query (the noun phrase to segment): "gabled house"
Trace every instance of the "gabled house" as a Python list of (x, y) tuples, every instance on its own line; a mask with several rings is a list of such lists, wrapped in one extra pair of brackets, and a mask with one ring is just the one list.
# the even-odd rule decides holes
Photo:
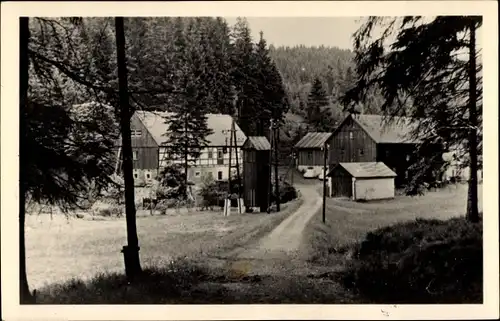
[(411, 164), (414, 156), (413, 154), (419, 141), (409, 137), (415, 123), (409, 118), (396, 118), (391, 122), (387, 124), (384, 120), (383, 116), (373, 115), (357, 115), (351, 114), (345, 118), (333, 133), (329, 141), (329, 170), (331, 171), (338, 163), (344, 163), (382, 162), (398, 175), (395, 179), (395, 187), (401, 187), (406, 181), (408, 173), (408, 168)]
[[(148, 181), (154, 179), (162, 168), (173, 163), (182, 163), (182, 161), (174, 159), (169, 151), (169, 144), (166, 134), (169, 126), (164, 121), (173, 113), (152, 111), (136, 111), (131, 118), (132, 143), (134, 172), (134, 179)], [(200, 150), (200, 157), (189, 164), (188, 179), (196, 183), (201, 181), (203, 177), (209, 176), (216, 180), (224, 180), (228, 178), (229, 170), (229, 142), (231, 126), (233, 119), (230, 115), (218, 114), (207, 114), (207, 125), (213, 132), (207, 136), (208, 145)], [(236, 164), (235, 153), (237, 149), (240, 167), (243, 158), (241, 148), (247, 137), (235, 123), (237, 144), (232, 151), (232, 163)]]
[(310, 167), (314, 168), (315, 173), (319, 175), (324, 165), (324, 148), (325, 144), (331, 137), (333, 133), (323, 132), (309, 132), (303, 137), (295, 144), (294, 148), (296, 155), (296, 166), (299, 171), (304, 171)]

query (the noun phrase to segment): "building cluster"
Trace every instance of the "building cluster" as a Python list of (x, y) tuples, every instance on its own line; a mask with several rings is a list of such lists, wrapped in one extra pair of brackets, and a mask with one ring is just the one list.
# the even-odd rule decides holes
[[(346, 197), (356, 200), (365, 200), (393, 198), (396, 189), (407, 184), (411, 177), (410, 166), (415, 160), (414, 152), (420, 142), (409, 135), (414, 125), (409, 118), (395, 118), (390, 123), (384, 122), (383, 116), (350, 114), (332, 133), (316, 132), (308, 132), (295, 146), (295, 167), (302, 172), (307, 172), (310, 177), (319, 177), (327, 182), (327, 195), (331, 197)], [(200, 157), (190, 160), (188, 179), (195, 184), (206, 178), (217, 180), (227, 180), (230, 172), (228, 168), (234, 168), (237, 162), (242, 169), (241, 176), (244, 182), (244, 201), (258, 208), (260, 204), (267, 204), (263, 199), (268, 194), (270, 175), (270, 155), (271, 145), (265, 137), (247, 137), (235, 123), (236, 145), (229, 143), (233, 119), (230, 115), (216, 114), (207, 114), (207, 124), (212, 133), (207, 137), (208, 144), (200, 150)], [(147, 183), (155, 179), (161, 169), (170, 164), (184, 162), (184, 160), (172, 157), (171, 149), (167, 136), (168, 126), (165, 120), (172, 114), (166, 112), (136, 111), (131, 119), (134, 177), (137, 182)], [(117, 162), (119, 162), (120, 147), (118, 146)], [(436, 149), (436, 153), (443, 151)]]

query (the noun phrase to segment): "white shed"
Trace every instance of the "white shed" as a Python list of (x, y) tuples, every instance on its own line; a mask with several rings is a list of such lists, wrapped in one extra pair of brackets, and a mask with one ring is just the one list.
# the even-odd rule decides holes
[(382, 162), (355, 162), (351, 163), (340, 163), (333, 167), (329, 174), (330, 192), (330, 196), (335, 197), (348, 197), (354, 200), (377, 200), (394, 198), (395, 194), (395, 181), (396, 173), (388, 167)]

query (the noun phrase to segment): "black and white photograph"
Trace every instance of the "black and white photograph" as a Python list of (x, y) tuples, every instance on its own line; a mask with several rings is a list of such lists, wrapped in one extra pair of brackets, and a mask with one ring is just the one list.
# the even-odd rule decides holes
[[(2, 248), (17, 244), (2, 269), (2, 280), (13, 277), (15, 291), (1, 290), (18, 309), (66, 305), (135, 306), (136, 318), (145, 317), (137, 305), (171, 306), (196, 305), (203, 320), (202, 308), (211, 305), (233, 306), (258, 305), (314, 305), (320, 310), (322, 306), (383, 305), (395, 309), (409, 305), (489, 306), (489, 316), (498, 316), (498, 283), (498, 151), (498, 93), (498, 35), (497, 12), (496, 2), (479, 1), (477, 10), (458, 10), (445, 14), (419, 10), (379, 11), (354, 10), (364, 2), (351, 2), (350, 15), (324, 9), (323, 14), (306, 14), (308, 7), (319, 2), (273, 3), (284, 11), (273, 16), (263, 3), (261, 11), (227, 10), (237, 5), (212, 2), (212, 10), (168, 11), (168, 3), (147, 3), (148, 10), (121, 12), (119, 2), (112, 4), (116, 12), (99, 11), (99, 2), (88, 15), (69, 5), (63, 14), (32, 11), (12, 17), (11, 46), (19, 49), (9, 64), (18, 77), (2, 72), (2, 95), (10, 90), (8, 104), (2, 97), (2, 235)], [(374, 317), (395, 317), (382, 307)], [(286, 16), (286, 6), (305, 9)], [(425, 316), (424, 307), (413, 310), (416, 318)], [(243, 309), (229, 317), (247, 318)], [(483, 79), (490, 82), (483, 94)], [(251, 316), (266, 317), (265, 310)], [(2, 37), (8, 32), (2, 22)]]

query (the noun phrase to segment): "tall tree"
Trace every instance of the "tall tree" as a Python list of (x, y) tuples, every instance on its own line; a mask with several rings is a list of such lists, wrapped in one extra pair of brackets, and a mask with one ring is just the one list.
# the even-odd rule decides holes
[(328, 107), (330, 103), (327, 95), (319, 78), (316, 78), (314, 82), (308, 97), (307, 108), (307, 120), (309, 124), (317, 131), (327, 131), (331, 130), (331, 116)]
[(254, 53), (254, 45), (250, 34), (250, 30), (246, 19), (242, 18), (238, 18), (236, 25), (234, 27), (232, 36), (234, 45), (232, 59), (233, 69), (232, 78), (235, 86), (236, 98), (236, 109), (238, 116), (240, 129), (247, 135), (256, 135), (259, 115), (257, 109), (256, 98), (260, 96), (258, 89), (258, 82), (256, 78), (256, 57)]
[(139, 255), (139, 245), (136, 224), (136, 215), (134, 189), (133, 166), (133, 162), (130, 121), (132, 113), (129, 104), (128, 89), (127, 64), (125, 54), (125, 42), (124, 17), (116, 17), (115, 21), (118, 71), (119, 85), (120, 115), (120, 122), (122, 142), (123, 164), (123, 172), (125, 187), (125, 201), (126, 213), (127, 235), (127, 246), (123, 246), (123, 251), (127, 278), (132, 282), (141, 271)]
[[(424, 154), (433, 146), (441, 146), (446, 149), (467, 145), (470, 171), (467, 217), (472, 222), (478, 221), (477, 196), (477, 149), (482, 139), (481, 134), (482, 89), (480, 72), (482, 68), (475, 45), (475, 30), (481, 26), (482, 21), (481, 17), (463, 16), (440, 16), (432, 18), (416, 17), (392, 18), (385, 24), (389, 18), (371, 17), (355, 34), (355, 46), (358, 80), (355, 86), (346, 95), (344, 101), (347, 105), (366, 100), (369, 90), (376, 86), (380, 88), (385, 100), (380, 107), (389, 122), (395, 116), (411, 116), (415, 122), (411, 135), (422, 142), (417, 154)], [(419, 161), (415, 163), (415, 174), (421, 174), (440, 162), (442, 155), (438, 153), (432, 153), (426, 157), (416, 157)], [(409, 187), (408, 193), (415, 193), (423, 183), (423, 179), (415, 179)], [(378, 26), (385, 26), (381, 36), (373, 37), (373, 30)], [(414, 175), (422, 178), (426, 175)]]
[[(109, 185), (113, 170), (112, 161), (113, 157), (112, 148), (117, 137), (117, 131), (111, 109), (99, 103), (74, 105), (81, 98), (99, 97), (89, 95), (96, 90), (112, 91), (112, 88), (90, 81), (88, 73), (91, 69), (82, 64), (86, 51), (75, 50), (82, 44), (80, 37), (69, 37), (82, 28), (83, 18), (62, 19), (22, 18), (20, 28), (20, 187), (20, 264), (21, 302), (27, 303), (32, 302), (26, 277), (24, 238), (24, 222), (27, 205), (33, 202), (57, 206), (64, 210), (81, 207), (92, 191), (98, 192)], [(80, 92), (81, 97), (76, 96), (74, 92)]]
[[(206, 138), (211, 132), (207, 124), (207, 117), (206, 113), (207, 109), (205, 104), (208, 92), (207, 87), (209, 85), (203, 82), (203, 78), (206, 73), (206, 61), (204, 57), (204, 53), (194, 47), (193, 43), (189, 43), (183, 32), (185, 26), (182, 18), (177, 18), (175, 24), (176, 30), (175, 45), (174, 43), (176, 53), (174, 69), (176, 73), (174, 77), (176, 92), (172, 99), (173, 100), (172, 113), (164, 120), (168, 126), (168, 131), (164, 134), (168, 137), (169, 145), (169, 154), (174, 158), (182, 161), (184, 169), (184, 177), (187, 186), (189, 165), (197, 159), (200, 155), (200, 150), (207, 145), (208, 142)], [(187, 34), (193, 36), (195, 21), (189, 21), (186, 30)]]
[(257, 93), (261, 95), (255, 98), (259, 107), (258, 112), (258, 122), (257, 135), (263, 135), (269, 137), (270, 120), (274, 119), (276, 126), (282, 125), (284, 116), (289, 108), (288, 99), (281, 76), (270, 57), (266, 42), (261, 31), (259, 40), (255, 50), (256, 59), (257, 83), (258, 88)]
[[(34, 298), (30, 292), (27, 278), (26, 267), (25, 238), (25, 222), (26, 200), (26, 192), (27, 188), (25, 185), (25, 162), (26, 158), (24, 154), (24, 149), (20, 147), (20, 173), (19, 226), (19, 241), (20, 255), (19, 259), (20, 295), (20, 304), (35, 303)], [(22, 111), (26, 109), (28, 101), (29, 63), (28, 48), (30, 35), (29, 24), (29, 18), (25, 17), (20, 17), (20, 74), (20, 111), (22, 116)], [(20, 133), (21, 143), (23, 142), (26, 131), (26, 119), (23, 117), (19, 117), (20, 121)]]

